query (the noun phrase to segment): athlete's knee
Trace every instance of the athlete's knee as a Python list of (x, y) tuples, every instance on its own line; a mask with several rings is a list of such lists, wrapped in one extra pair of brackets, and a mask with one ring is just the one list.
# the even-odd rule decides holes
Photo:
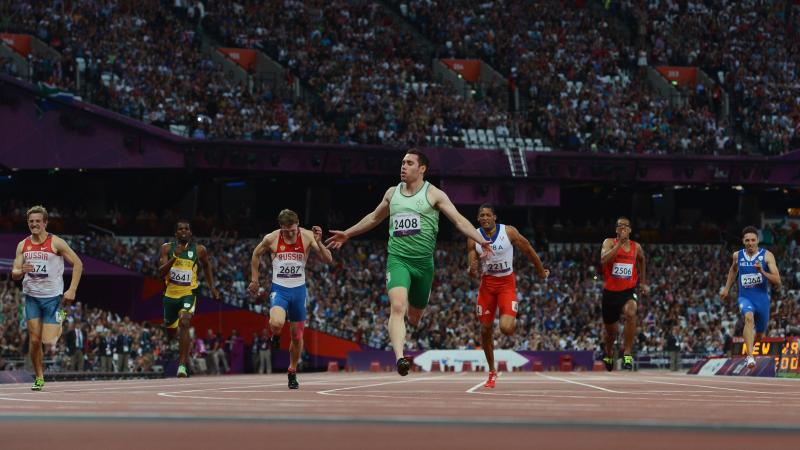
[(408, 319), (409, 323), (415, 326), (418, 325), (421, 319), (423, 311), (418, 309), (409, 307), (407, 311), (408, 311)]
[(42, 340), (40, 335), (37, 335), (31, 334), (29, 340), (31, 346), (36, 347), (41, 345), (42, 344)]
[(402, 316), (406, 314), (406, 312), (408, 309), (407, 303), (402, 301), (393, 301), (391, 304), (391, 314), (394, 315), (398, 315)]
[(749, 312), (744, 315), (745, 325), (753, 325), (754, 323), (754, 317), (753, 313)]
[(180, 316), (179, 323), (179, 328), (184, 329), (188, 330), (190, 328), (191, 324), (191, 317), (193, 317), (189, 314), (185, 314)]
[(513, 335), (515, 333), (516, 325), (513, 321), (512, 323), (501, 323), (500, 326), (500, 330), (504, 335), (509, 336)]
[(284, 320), (272, 317), (269, 320), (269, 324), (270, 326), (273, 330), (280, 329), (284, 326)]

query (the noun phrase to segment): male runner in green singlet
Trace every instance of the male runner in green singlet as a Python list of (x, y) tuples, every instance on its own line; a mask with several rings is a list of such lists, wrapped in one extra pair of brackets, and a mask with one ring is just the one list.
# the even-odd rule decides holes
[(417, 325), (428, 302), (434, 274), (433, 255), (435, 248), (440, 211), (446, 215), (460, 232), (481, 245), (486, 256), (492, 253), (491, 242), (486, 240), (456, 208), (444, 192), (423, 179), (429, 167), (429, 161), (425, 154), (416, 149), (410, 149), (404, 156), (401, 167), (401, 182), (387, 190), (378, 207), (355, 225), (344, 231), (331, 230), (332, 236), (325, 241), (329, 248), (338, 249), (350, 238), (368, 232), (389, 216), (389, 234), (387, 268), (387, 288), (391, 306), (388, 328), (391, 342), (397, 361), (397, 371), (402, 376), (407, 375), (412, 361), (403, 354), (406, 333), (405, 314), (412, 325)]

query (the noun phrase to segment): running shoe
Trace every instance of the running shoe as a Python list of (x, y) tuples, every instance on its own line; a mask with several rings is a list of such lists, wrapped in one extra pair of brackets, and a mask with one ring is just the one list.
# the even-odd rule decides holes
[(624, 355), (623, 362), (623, 369), (625, 370), (632, 371), (633, 369), (633, 359), (631, 355)]
[(406, 357), (402, 357), (398, 359), (396, 365), (398, 374), (402, 376), (406, 376), (409, 371), (411, 366), (411, 362), (410, 358)]
[(180, 378), (184, 378), (188, 377), (188, 374), (187, 369), (185, 365), (181, 364), (178, 368), (177, 373), (177, 377)]
[(44, 384), (45, 386), (44, 378), (35, 378), (35, 380), (31, 388), (32, 391), (39, 391), (43, 390)]
[(299, 389), (299, 382), (298, 384), (296, 372), (290, 371), (288, 373), (287, 371), (288, 383), (288, 388), (291, 389)]
[(497, 377), (497, 372), (495, 371), (490, 371), (489, 374), (488, 378), (485, 384), (484, 385), (485, 388), (495, 388), (495, 385)]
[(603, 358), (603, 362), (607, 371), (612, 371), (614, 367), (614, 361), (612, 357), (606, 356)]
[(750, 369), (754, 368), (756, 366), (756, 362), (753, 356), (747, 356), (746, 361), (747, 368)]

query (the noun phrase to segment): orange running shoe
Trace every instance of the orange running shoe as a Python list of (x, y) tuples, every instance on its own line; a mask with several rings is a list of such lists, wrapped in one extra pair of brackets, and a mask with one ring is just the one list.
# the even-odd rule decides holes
[(484, 385), (485, 388), (495, 388), (495, 385), (497, 377), (497, 372), (495, 371), (490, 371), (489, 374), (488, 378), (485, 384)]

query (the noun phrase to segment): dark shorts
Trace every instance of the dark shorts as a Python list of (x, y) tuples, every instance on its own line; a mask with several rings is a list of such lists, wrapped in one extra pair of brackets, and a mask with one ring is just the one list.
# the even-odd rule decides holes
[(625, 304), (630, 300), (637, 301), (637, 296), (634, 289), (628, 289), (630, 290), (618, 291), (613, 291), (603, 290), (602, 305), (602, 314), (604, 324), (612, 324), (618, 322)]
[(177, 328), (179, 324), (180, 315), (182, 311), (186, 311), (193, 315), (196, 307), (196, 295), (190, 295), (179, 298), (163, 297), (164, 315), (164, 323), (167, 328)]

